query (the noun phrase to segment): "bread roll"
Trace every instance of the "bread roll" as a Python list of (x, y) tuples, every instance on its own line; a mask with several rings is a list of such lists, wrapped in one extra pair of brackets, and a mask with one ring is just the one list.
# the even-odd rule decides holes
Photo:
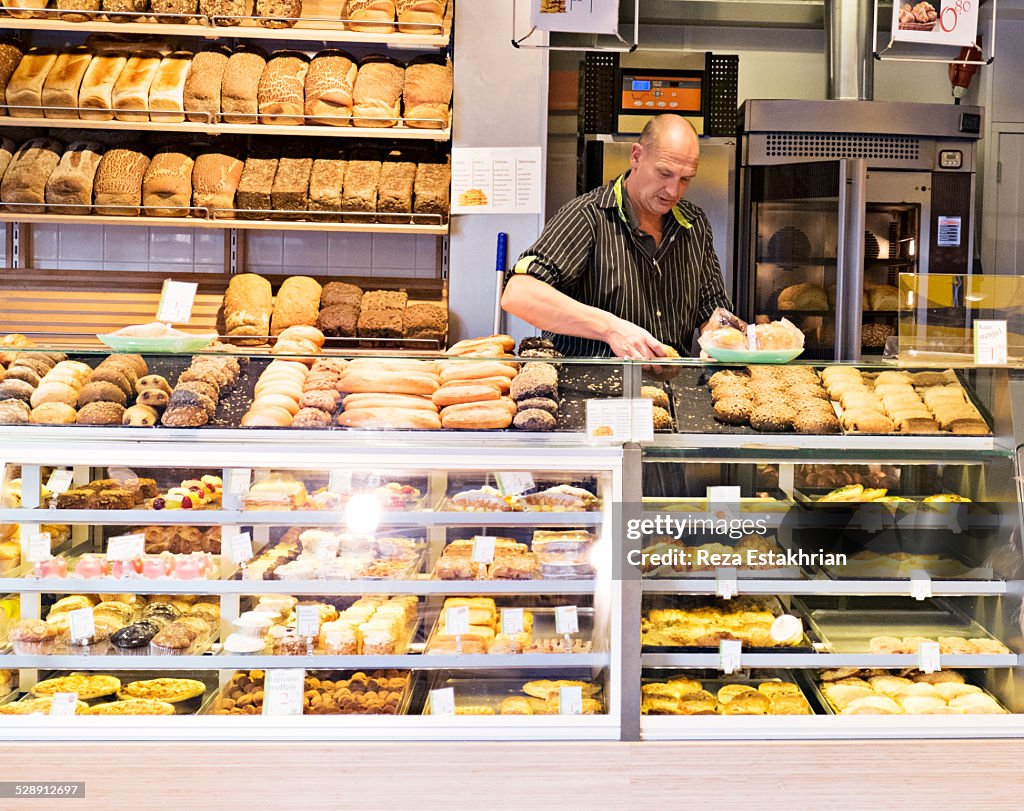
[(80, 119), (107, 121), (113, 119), (113, 91), (118, 78), (128, 62), (127, 53), (107, 52), (95, 55), (88, 65), (79, 90), (78, 103), (79, 108), (95, 108), (98, 112), (79, 110)]
[(236, 26), (242, 22), (241, 17), (253, 17), (253, 0), (199, 0), (199, 13), (211, 17), (216, 17), (213, 21), (215, 25)]
[(99, 162), (94, 183), (94, 201), (96, 213), (100, 215), (113, 216), (139, 216), (142, 197), (142, 185), (150, 160), (144, 153), (134, 149), (115, 148), (106, 151)]
[(214, 218), (230, 218), (234, 216), (233, 212), (224, 209), (233, 209), (235, 194), (244, 165), (242, 161), (231, 155), (220, 153), (205, 153), (196, 158), (192, 172), (193, 206), (209, 208)]
[(442, 426), (446, 429), (477, 430), (487, 430), (508, 428), (512, 423), (514, 416), (505, 406), (498, 404), (494, 405), (484, 404), (467, 404), (462, 407), (455, 406), (449, 413), (442, 412)]
[(305, 276), (291, 276), (279, 288), (275, 302), (271, 322), (271, 335), (278, 335), (290, 326), (305, 325), (311, 326), (316, 323), (322, 286), (315, 280)]
[(471, 403), (487, 401), (498, 401), (501, 397), (501, 392), (498, 387), (490, 384), (465, 381), (443, 384), (432, 396), (433, 403), (441, 408), (458, 404)]
[(394, 0), (348, 0), (343, 17), (348, 21), (347, 25), (350, 30), (368, 33), (390, 33), (394, 31), (394, 21), (396, 17), (396, 5)]
[(404, 67), (392, 60), (384, 57), (368, 57), (359, 67), (353, 91), (353, 124), (358, 127), (394, 127), (398, 122), (405, 75)]
[[(44, 107), (68, 108), (77, 108), (80, 87), (84, 76), (93, 56), (84, 46), (61, 53), (48, 73), (44, 83), (41, 96)], [(75, 109), (45, 109), (44, 117), (58, 119), (76, 119), (80, 116)]]
[(23, 57), (12, 75), (6, 89), (6, 104), (10, 107), (22, 107), (30, 109), (8, 109), (9, 114), (13, 117), (29, 118), (42, 117), (42, 91), (47, 75), (57, 61), (58, 53), (54, 50), (39, 48), (31, 48)]
[(406, 70), (403, 93), (404, 107), (403, 114), (406, 126), (416, 128), (443, 129), (448, 125), (450, 104), (453, 90), (453, 74), (450, 60), (441, 65), (434, 61), (414, 61)]
[(449, 212), (450, 164), (420, 163), (417, 167), (416, 177), (414, 183), (414, 197), (413, 210), (415, 214), (429, 215), (419, 217), (413, 216), (413, 223), (440, 224), (447, 220)]
[[(262, 213), (273, 208), (271, 196), (279, 160), (268, 148), (251, 152), (246, 159), (236, 194), (236, 206), (239, 210), (238, 217), (246, 219), (265, 219), (269, 215)], [(261, 334), (268, 335), (268, 329)], [(250, 213), (244, 210), (250, 210), (255, 213)]]
[[(24, 47), (18, 42), (14, 40), (2, 40), (0, 44), (0, 100), (5, 100), (7, 87), (24, 54)], [(6, 109), (0, 109), (0, 115), (7, 115)]]
[(438, 430), (442, 427), (440, 418), (436, 413), (417, 409), (383, 407), (381, 408), (370, 408), (344, 412), (337, 417), (337, 424), (344, 427), (368, 429), (395, 430)]
[(395, 223), (408, 223), (411, 219), (413, 192), (416, 170), (416, 164), (410, 161), (388, 160), (382, 164), (377, 205), (377, 213), (387, 215), (378, 217), (379, 221), (390, 224)]
[[(340, 212), (342, 208), (342, 192), (347, 164), (340, 149), (323, 147), (313, 165), (310, 177), (308, 200), (309, 211), (324, 212)], [(341, 216), (319, 216), (315, 219), (322, 221), (339, 221)]]
[(149, 90), (149, 108), (151, 120), (160, 122), (179, 123), (185, 121), (184, 106), (184, 89), (190, 70), (193, 53), (186, 51), (177, 51), (163, 58), (160, 64)]
[(352, 411), (369, 408), (395, 407), (407, 409), (421, 410), (438, 413), (438, 408), (429, 397), (401, 394), (392, 394), (360, 393), (358, 394), (351, 394), (343, 398), (343, 406), (346, 411)]
[(432, 396), (439, 387), (438, 378), (434, 375), (411, 372), (388, 372), (354, 371), (345, 373), (336, 385), (336, 389), (349, 394), (364, 393), (376, 393), (422, 395)]
[(221, 107), (224, 122), (240, 124), (257, 124), (258, 102), (258, 90), (262, 74), (266, 66), (266, 57), (263, 52), (254, 48), (249, 48), (234, 52), (229, 59), (224, 71), (221, 87)]
[(270, 321), (272, 306), (272, 290), (270, 282), (257, 274), (243, 273), (232, 277), (224, 296), (224, 324), (227, 335), (234, 339), (234, 343), (241, 345), (254, 345), (264, 343), (270, 332)]
[[(308, 206), (308, 197), (310, 177), (313, 161), (312, 157), (283, 155), (279, 161), (272, 189), (272, 208), (278, 211), (305, 211)], [(275, 214), (274, 218), (288, 218), (288, 214)]]
[(148, 107), (149, 90), (158, 71), (162, 60), (160, 54), (152, 51), (133, 53), (117, 79), (112, 92), (112, 99), (115, 118), (120, 121), (133, 121), (137, 122), (149, 120)]
[(309, 123), (331, 126), (350, 126), (351, 120), (354, 85), (357, 75), (357, 66), (350, 55), (342, 51), (322, 51), (310, 62), (305, 81), (305, 115), (309, 117)]
[(304, 121), (304, 86), (309, 64), (307, 57), (300, 52), (279, 52), (271, 58), (261, 76), (257, 93), (260, 123), (274, 125), (302, 125)]
[(259, 19), (260, 25), (269, 28), (276, 29), (293, 27), (302, 14), (302, 0), (256, 0), (256, 15)]
[(198, 0), (150, 0), (150, 9), (156, 16), (157, 21), (161, 23), (171, 23), (188, 24), (188, 19), (182, 19), (180, 15), (195, 15), (198, 10)]
[[(114, 23), (133, 22), (140, 22), (138, 16), (146, 11), (149, 0), (102, 0), (102, 10), (108, 13), (100, 15)], [(78, 4), (81, 0), (66, 0), (70, 3)], [(84, 7), (77, 4), (78, 9)]]
[(58, 164), (63, 147), (60, 142), (49, 138), (35, 138), (24, 143), (12, 157), (0, 183), (0, 199), (5, 203), (31, 203), (39, 205), (23, 206), (7, 206), (8, 210), (18, 213), (45, 213), (45, 186), (49, 176)]
[(399, 31), (405, 33), (432, 35), (441, 33), (445, 8), (444, 0), (396, 0), (396, 6)]
[(162, 151), (155, 155), (148, 168), (143, 181), (143, 203), (146, 207), (146, 216), (173, 217), (188, 217), (192, 193), (191, 179), (194, 163), (193, 159), (185, 153), (173, 151)]
[(197, 52), (192, 60), (190, 69), (183, 92), (183, 103), (187, 119), (192, 122), (206, 123), (215, 121), (221, 110), (221, 82), (230, 57), (223, 49)]
[(89, 141), (77, 141), (70, 143), (46, 183), (45, 194), (47, 209), (50, 213), (83, 215), (91, 213), (92, 207), (94, 179), (104, 148), (100, 143)]
[(346, 166), (342, 199), (342, 210), (347, 213), (342, 219), (347, 222), (369, 222), (375, 219), (382, 163), (376, 160), (350, 160)]

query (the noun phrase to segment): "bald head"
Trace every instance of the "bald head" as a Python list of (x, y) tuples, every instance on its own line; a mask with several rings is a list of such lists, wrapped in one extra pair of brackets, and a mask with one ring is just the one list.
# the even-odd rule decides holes
[(627, 190), (631, 203), (643, 213), (660, 216), (666, 214), (683, 196), (690, 182), (696, 174), (699, 158), (699, 138), (692, 124), (681, 116), (666, 114), (652, 118), (644, 128), (637, 143), (632, 146), (630, 158), (631, 171), (627, 181)]
[(652, 147), (656, 147), (664, 143), (671, 144), (676, 141), (698, 145), (698, 134), (690, 121), (682, 116), (671, 114), (664, 114), (651, 118), (644, 127), (638, 140), (641, 145)]

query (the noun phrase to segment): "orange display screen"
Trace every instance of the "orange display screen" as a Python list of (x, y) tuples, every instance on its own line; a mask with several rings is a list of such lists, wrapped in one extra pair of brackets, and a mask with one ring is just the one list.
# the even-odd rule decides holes
[(626, 114), (655, 113), (664, 112), (695, 113), (701, 112), (701, 76), (677, 77), (650, 75), (623, 74), (619, 112)]

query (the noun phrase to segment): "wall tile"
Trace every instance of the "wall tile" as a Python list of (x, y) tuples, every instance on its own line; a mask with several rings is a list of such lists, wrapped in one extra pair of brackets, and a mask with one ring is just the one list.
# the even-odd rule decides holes
[(286, 267), (301, 268), (321, 272), (328, 264), (328, 245), (327, 234), (322, 232), (317, 233), (285, 232), (283, 236), (283, 256)]
[(103, 230), (85, 224), (61, 226), (58, 241), (58, 255), (61, 260), (71, 260), (79, 263), (86, 262), (97, 266), (103, 261)]
[(136, 227), (127, 227), (107, 226), (103, 228), (104, 234), (104, 262), (106, 267), (111, 263), (128, 263), (139, 264), (144, 270), (149, 260), (149, 233), (152, 229)]
[(155, 227), (150, 229), (149, 240), (149, 258), (152, 263), (173, 263), (179, 265), (192, 263), (194, 254), (192, 235), (190, 231), (179, 231), (173, 228)]
[(416, 264), (416, 247), (414, 239), (406, 237), (400, 238), (395, 235), (374, 235), (372, 246), (372, 263), (374, 268), (385, 266), (396, 268), (414, 268)]
[(251, 267), (256, 265), (265, 266), (280, 266), (283, 260), (283, 236), (281, 231), (251, 231), (245, 233), (248, 261)]
[[(31, 264), (42, 267), (44, 262), (48, 263), (55, 261), (58, 257), (58, 242), (59, 226), (40, 224), (32, 227), (33, 260)], [(5, 250), (5, 245), (0, 247), (0, 251)]]
[(363, 275), (368, 274), (372, 264), (372, 236), (367, 234), (339, 232), (330, 232), (328, 236), (328, 264), (333, 268), (343, 268), (353, 275)]

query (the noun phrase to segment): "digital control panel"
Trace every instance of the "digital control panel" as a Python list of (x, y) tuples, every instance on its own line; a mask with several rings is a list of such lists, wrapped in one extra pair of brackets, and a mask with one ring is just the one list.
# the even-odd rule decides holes
[(669, 112), (691, 115), (700, 114), (702, 110), (702, 95), (703, 71), (643, 71), (623, 69), (621, 75), (619, 115), (652, 115)]

